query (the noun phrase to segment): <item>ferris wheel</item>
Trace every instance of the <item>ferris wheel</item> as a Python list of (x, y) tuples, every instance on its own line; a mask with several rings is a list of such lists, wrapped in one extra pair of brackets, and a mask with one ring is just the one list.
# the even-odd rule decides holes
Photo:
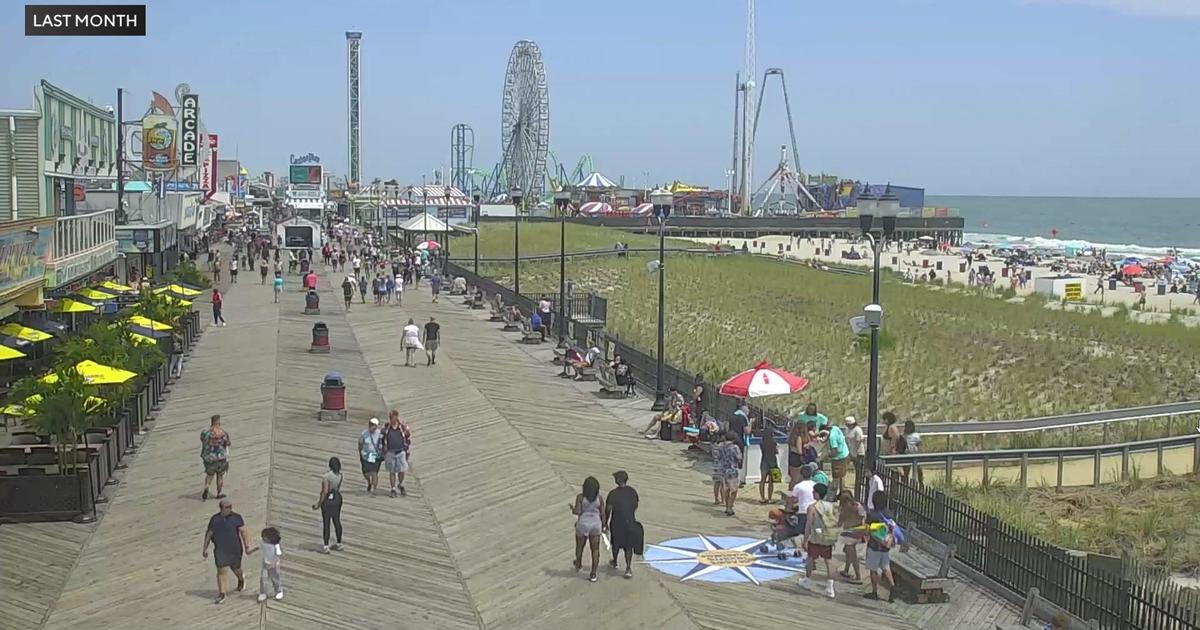
[(537, 204), (545, 194), (546, 170), (549, 134), (549, 117), (547, 84), (540, 50), (535, 42), (523, 40), (516, 43), (511, 52), (505, 77), (502, 116), (502, 139), (504, 150), (500, 168), (508, 188), (519, 188), (530, 206)]

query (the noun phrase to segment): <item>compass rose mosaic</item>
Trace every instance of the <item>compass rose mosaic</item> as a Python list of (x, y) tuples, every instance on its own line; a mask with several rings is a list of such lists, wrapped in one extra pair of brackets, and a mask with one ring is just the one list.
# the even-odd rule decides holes
[(779, 558), (776, 551), (767, 551), (768, 540), (743, 537), (699, 535), (695, 537), (672, 539), (659, 544), (646, 545), (643, 561), (658, 570), (686, 581), (695, 580), (720, 583), (759, 583), (790, 577), (803, 570), (804, 557), (793, 557), (790, 549), (784, 558)]

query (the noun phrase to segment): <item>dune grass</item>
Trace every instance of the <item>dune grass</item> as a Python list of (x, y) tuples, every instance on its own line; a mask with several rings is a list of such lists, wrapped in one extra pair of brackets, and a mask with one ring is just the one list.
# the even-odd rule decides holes
[[(963, 292), (937, 291), (885, 279), (882, 288), (886, 337), (881, 356), (881, 407), (918, 422), (1011, 419), (1194, 399), (1200, 383), (1200, 331), (1174, 323), (1139, 325), (1091, 314), (1048, 310), (1038, 299), (1016, 305)], [(869, 277), (834, 275), (798, 265), (745, 256), (714, 258), (679, 254), (667, 257), (668, 361), (717, 382), (763, 359), (810, 378), (810, 388), (795, 397), (770, 400), (771, 406), (794, 411), (811, 399), (829, 416), (865, 415), (868, 354), (849, 331), (848, 319), (860, 313), (870, 294)], [(581, 289), (608, 297), (609, 330), (645, 349), (654, 347), (658, 279), (645, 271), (649, 255), (569, 260), (567, 274)], [(608, 248), (619, 239), (637, 248), (657, 245), (657, 238), (586, 226), (568, 225), (568, 251)], [(522, 254), (558, 252), (559, 225), (526, 223), (521, 226)], [(481, 256), (512, 256), (512, 224), (483, 224), (480, 243)], [(558, 284), (558, 262), (522, 264), (523, 291), (554, 291)], [(480, 271), (511, 286), (512, 265), (499, 264), (482, 266)], [(455, 251), (467, 251), (472, 237), (461, 237)]]
[(1005, 522), (1065, 548), (1119, 556), (1124, 552), (1141, 561), (1143, 565), (1175, 573), (1192, 574), (1200, 571), (1200, 531), (1195, 522), (1195, 515), (1200, 508), (1200, 485), (1192, 475), (1166, 476), (1141, 480), (1135, 473), (1129, 481), (1104, 484), (1101, 488), (1066, 488), (1060, 494), (1052, 488), (1033, 488), (1025, 490), (1016, 487), (993, 484), (985, 488), (975, 485), (955, 484), (948, 493)]

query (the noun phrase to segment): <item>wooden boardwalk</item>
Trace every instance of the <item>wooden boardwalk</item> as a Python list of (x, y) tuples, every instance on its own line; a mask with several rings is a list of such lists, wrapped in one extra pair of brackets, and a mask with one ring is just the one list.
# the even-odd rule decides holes
[[(867, 602), (843, 583), (835, 600), (799, 591), (792, 579), (756, 586), (679, 581), (642, 565), (630, 581), (602, 569), (598, 584), (571, 570), (573, 518), (566, 509), (587, 474), (610, 488), (612, 471), (626, 469), (643, 500), (639, 515), (650, 542), (701, 534), (763, 536), (763, 506), (746, 501), (733, 519), (711, 507), (708, 478), (673, 445), (645, 441), (631, 427), (647, 413), (629, 401), (599, 401), (591, 386), (559, 380), (543, 356), (452, 300), (430, 305), (425, 291), (407, 291), (405, 307), (356, 304), (347, 315), (333, 290), (322, 291), (325, 312), (317, 318), (301, 315), (302, 294), (290, 290), (276, 307), (266, 286), (238, 283), (225, 306), (230, 326), (206, 332), (188, 365), (99, 522), (88, 527), (66, 523), (0, 527), (0, 628), (289, 628), (581, 628), (967, 628), (989, 616), (986, 598), (967, 588), (975, 609), (972, 625), (951, 613), (957, 606), (914, 607)], [(286, 599), (257, 604), (258, 555), (246, 557), (248, 589), (216, 607), (213, 563), (198, 554), (205, 524), (217, 505), (199, 500), (202, 477), (196, 438), (211, 413), (221, 413), (233, 439), (227, 491), (256, 541), (265, 523), (282, 529)], [(357, 467), (356, 438), (370, 416), (385, 418), (388, 408), (397, 408), (414, 429), (413, 467), (408, 497), (367, 496)], [(340, 456), (345, 468), (345, 551), (320, 555), (320, 517), (311, 507), (329, 456)], [(409, 316), (423, 324), (432, 314), (442, 322), (446, 338), (436, 367), (404, 368), (398, 333)], [(317, 423), (320, 379), (334, 369), (346, 377), (349, 423)], [(329, 324), (333, 352), (325, 356), (307, 353), (313, 322)]]

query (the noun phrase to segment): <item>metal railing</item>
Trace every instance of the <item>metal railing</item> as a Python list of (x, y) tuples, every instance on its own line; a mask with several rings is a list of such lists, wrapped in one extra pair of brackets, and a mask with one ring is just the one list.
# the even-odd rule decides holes
[(1136, 567), (1115, 571), (1090, 561), (1087, 555), (1068, 551), (1005, 523), (995, 517), (928, 486), (908, 482), (894, 469), (889, 472), (888, 497), (896, 517), (905, 527), (914, 527), (948, 545), (955, 545), (955, 559), (1021, 598), (1034, 587), (1043, 597), (1081, 619), (1096, 619), (1102, 628), (1114, 630), (1176, 630), (1195, 629), (1200, 622), (1200, 591), (1183, 589), (1167, 581), (1149, 576)]
[[(940, 470), (943, 484), (951, 484), (957, 473), (966, 467), (982, 467), (980, 483), (985, 486), (991, 484), (997, 468), (1017, 468), (1017, 476), (1013, 480), (1022, 488), (1045, 484), (1051, 478), (1057, 490), (1065, 486), (1089, 485), (1070, 481), (1066, 468), (1076, 462), (1091, 460), (1092, 466), (1087, 482), (1096, 488), (1103, 482), (1104, 459), (1115, 459), (1119, 461), (1119, 471), (1111, 475), (1113, 480), (1125, 481), (1140, 473), (1135, 456), (1142, 453), (1155, 453), (1155, 474), (1160, 477), (1168, 472), (1166, 458), (1175, 451), (1183, 449), (1190, 452), (1187, 461), (1192, 475), (1200, 475), (1200, 435), (1188, 435), (1124, 443), (1073, 447), (944, 452), (894, 455), (884, 455), (880, 458), (889, 468), (907, 470), (919, 467), (926, 471)], [(1031, 468), (1051, 466), (1055, 466), (1053, 473), (1030, 474)]]

